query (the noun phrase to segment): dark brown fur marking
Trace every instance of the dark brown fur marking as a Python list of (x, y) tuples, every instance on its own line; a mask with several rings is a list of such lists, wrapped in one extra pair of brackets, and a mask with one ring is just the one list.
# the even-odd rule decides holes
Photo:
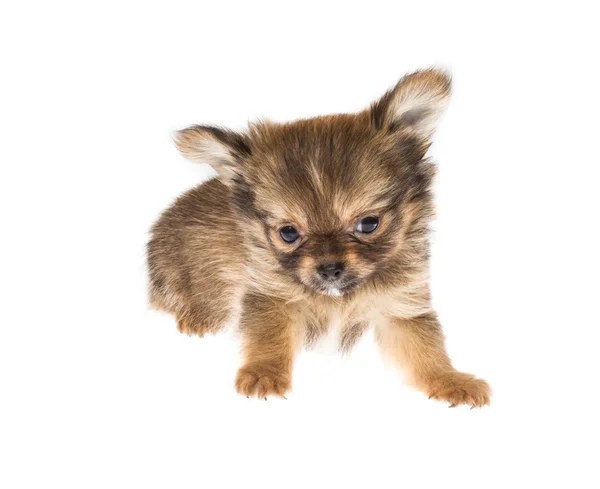
[(368, 322), (363, 321), (351, 325), (347, 327), (343, 330), (340, 342), (340, 351), (348, 355), (356, 343), (360, 338), (364, 332), (368, 327)]

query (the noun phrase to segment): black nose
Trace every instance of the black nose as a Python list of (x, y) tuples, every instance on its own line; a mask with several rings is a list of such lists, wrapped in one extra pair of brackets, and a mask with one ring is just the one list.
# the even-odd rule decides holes
[(330, 281), (335, 281), (340, 279), (342, 275), (344, 268), (343, 263), (339, 262), (335, 262), (331, 263), (324, 263), (318, 266), (317, 269), (318, 274), (320, 275), (322, 279)]

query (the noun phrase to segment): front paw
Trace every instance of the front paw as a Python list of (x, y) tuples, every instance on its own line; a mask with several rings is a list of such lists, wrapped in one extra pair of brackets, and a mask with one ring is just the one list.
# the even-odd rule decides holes
[(451, 407), (463, 404), (471, 405), (471, 408), (480, 407), (490, 404), (491, 390), (486, 381), (477, 378), (472, 375), (460, 372), (451, 372), (438, 377), (428, 385), (426, 391), (430, 399), (434, 399), (449, 402)]
[(279, 368), (270, 364), (258, 363), (256, 364), (248, 364), (242, 367), (238, 372), (235, 383), (237, 392), (248, 397), (267, 398), (267, 396), (275, 396), (285, 398), (285, 394), (291, 389), (291, 380), (289, 376)]

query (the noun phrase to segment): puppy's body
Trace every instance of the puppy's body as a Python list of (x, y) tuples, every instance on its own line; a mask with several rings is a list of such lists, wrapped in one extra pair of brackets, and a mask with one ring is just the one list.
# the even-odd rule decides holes
[(435, 169), (425, 157), (434, 124), (449, 93), (449, 82), (443, 73), (431, 70), (408, 76), (370, 108), (362, 113), (328, 116), (286, 124), (258, 123), (242, 134), (198, 125), (180, 132), (177, 145), (189, 159), (212, 164), (221, 175), (183, 195), (155, 224), (148, 249), (151, 303), (176, 315), (180, 331), (190, 334), (216, 333), (229, 320), (239, 324), (244, 340), (245, 365), (240, 369), (235, 385), (240, 393), (250, 396), (284, 395), (290, 388), (294, 357), (298, 350), (326, 334), (332, 323), (340, 323), (339, 348), (347, 352), (366, 329), (372, 326), (383, 353), (405, 370), (413, 384), (430, 395), (450, 402), (480, 406), (489, 403), (489, 388), (485, 382), (454, 370), (446, 353), (441, 329), (431, 306), (428, 283), (428, 225), (432, 215), (431, 183)]

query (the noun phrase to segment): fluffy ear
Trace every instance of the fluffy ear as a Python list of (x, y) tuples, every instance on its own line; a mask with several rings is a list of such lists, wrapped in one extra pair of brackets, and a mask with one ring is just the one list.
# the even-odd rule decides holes
[(231, 131), (217, 127), (197, 125), (177, 132), (175, 136), (175, 143), (185, 158), (195, 162), (206, 163), (212, 166), (223, 178), (226, 183), (241, 172), (241, 160), (251, 152), (247, 136)]
[(402, 78), (394, 88), (386, 93), (382, 98), (371, 106), (371, 118), (376, 128), (381, 129), (404, 129), (414, 133), (417, 137), (428, 139), (433, 133), (437, 121), (449, 99), (451, 87), (451, 81), (449, 75), (438, 69), (429, 69), (412, 73)]

